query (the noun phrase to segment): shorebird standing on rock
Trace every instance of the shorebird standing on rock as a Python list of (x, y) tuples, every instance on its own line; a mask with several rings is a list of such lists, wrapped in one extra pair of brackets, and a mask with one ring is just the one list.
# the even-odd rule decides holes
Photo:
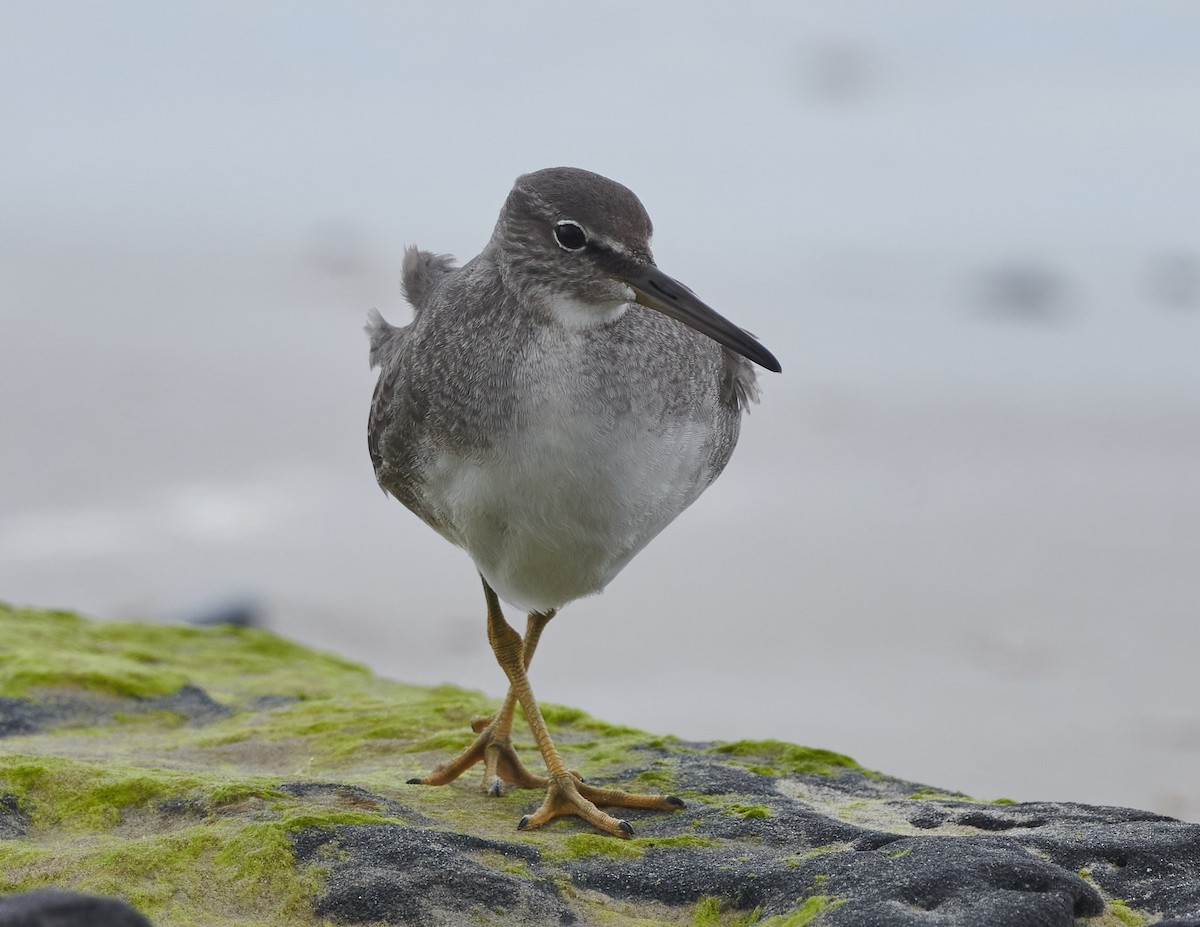
[[(395, 328), (372, 310), (367, 327), (372, 365), (381, 367), (369, 416), (369, 449), (379, 484), (450, 542), (469, 553), (484, 583), (489, 641), (511, 687), (500, 711), (474, 725), (478, 737), (462, 754), (412, 783), (446, 784), (478, 762), (485, 763), (484, 790), (498, 796), (503, 784), (547, 790), (543, 804), (517, 826), (531, 829), (561, 815), (577, 815), (608, 834), (629, 836), (633, 827), (597, 806), (669, 810), (684, 806), (681, 799), (592, 787), (568, 771), (550, 737), (525, 673), (543, 629), (561, 606), (602, 590), (641, 549), (694, 501), (722, 472), (738, 439), (741, 415), (758, 394), (753, 363), (778, 373), (781, 365), (767, 349), (656, 267), (650, 250), (651, 220), (631, 190), (600, 175), (574, 168), (551, 168), (518, 177), (483, 253), (458, 269), (449, 256), (408, 248), (403, 263), (403, 290), (415, 313), (411, 325)], [(527, 772), (510, 744), (515, 703), (519, 701), (547, 768), (546, 778)], [(499, 598), (529, 613), (524, 639), (506, 622)]]

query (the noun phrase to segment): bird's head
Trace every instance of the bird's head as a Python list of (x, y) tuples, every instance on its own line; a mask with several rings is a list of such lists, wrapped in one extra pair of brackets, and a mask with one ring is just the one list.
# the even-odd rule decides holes
[(632, 301), (686, 324), (768, 370), (781, 371), (777, 359), (752, 336), (707, 306), (686, 286), (657, 269), (650, 248), (652, 222), (633, 191), (596, 173), (561, 166), (519, 176), (504, 206), (493, 237), (507, 282), (524, 297), (544, 302), (567, 323), (582, 326), (598, 325), (618, 318)]

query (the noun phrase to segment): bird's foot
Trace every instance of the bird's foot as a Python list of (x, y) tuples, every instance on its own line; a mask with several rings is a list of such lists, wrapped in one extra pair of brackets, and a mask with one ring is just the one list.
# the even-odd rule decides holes
[(500, 796), (505, 785), (521, 788), (545, 788), (548, 784), (547, 778), (530, 773), (517, 755), (509, 735), (498, 731), (496, 717), (475, 718), (471, 725), (477, 736), (473, 743), (452, 759), (438, 766), (426, 776), (408, 780), (409, 784), (442, 785), (449, 783), (481, 761), (484, 765), (484, 775), (480, 790), (493, 796)]
[(633, 835), (633, 828), (627, 821), (616, 818), (600, 810), (599, 806), (631, 808), (664, 811), (674, 811), (685, 807), (684, 802), (677, 797), (630, 793), (619, 790), (599, 788), (585, 784), (573, 775), (550, 777), (545, 801), (533, 814), (523, 817), (517, 827), (522, 830), (537, 828), (558, 817), (570, 815), (578, 816), (601, 831), (618, 837), (627, 838)]

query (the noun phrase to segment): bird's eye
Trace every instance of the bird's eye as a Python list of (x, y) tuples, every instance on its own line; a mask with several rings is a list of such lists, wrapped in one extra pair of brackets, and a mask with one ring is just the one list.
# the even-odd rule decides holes
[(554, 236), (557, 243), (562, 249), (569, 251), (578, 251), (584, 248), (587, 243), (587, 235), (582, 226), (571, 220), (562, 220), (556, 223), (554, 230)]

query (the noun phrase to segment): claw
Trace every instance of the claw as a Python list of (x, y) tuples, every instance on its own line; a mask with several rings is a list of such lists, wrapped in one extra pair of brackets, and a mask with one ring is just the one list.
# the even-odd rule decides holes
[(411, 784), (444, 785), (457, 778), (475, 765), (482, 762), (485, 768), (480, 788), (486, 795), (501, 796), (505, 784), (521, 788), (546, 788), (547, 780), (528, 771), (519, 758), (507, 735), (498, 735), (494, 720), (485, 718), (483, 729), (479, 730), (474, 741), (454, 758), (436, 768), (425, 777), (407, 780)]
[(537, 828), (558, 817), (575, 815), (579, 817), (599, 830), (617, 837), (630, 837), (634, 829), (628, 822), (614, 817), (600, 810), (599, 805), (666, 811), (677, 811), (678, 805), (664, 797), (597, 788), (583, 784), (570, 774), (550, 778), (545, 801), (532, 815), (526, 815), (517, 826), (521, 830)]

